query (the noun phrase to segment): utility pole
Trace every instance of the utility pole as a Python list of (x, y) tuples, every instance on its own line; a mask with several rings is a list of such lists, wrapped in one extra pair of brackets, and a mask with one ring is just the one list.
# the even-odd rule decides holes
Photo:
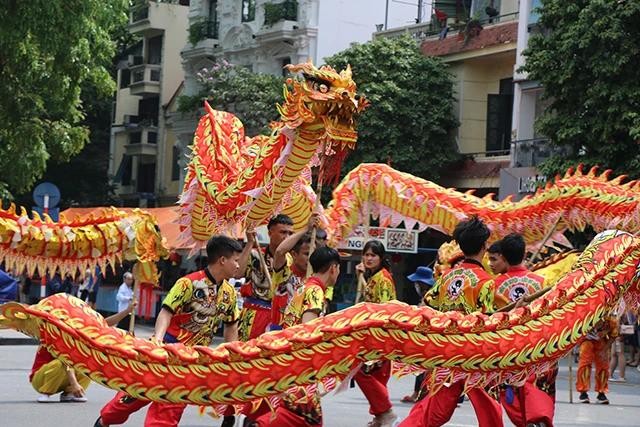
[(388, 28), (388, 16), (389, 4), (389, 0), (386, 0), (385, 16), (384, 29), (387, 30)]
[(418, 5), (417, 18), (416, 23), (420, 23), (422, 20), (422, 14), (423, 4), (423, 0), (418, 0)]

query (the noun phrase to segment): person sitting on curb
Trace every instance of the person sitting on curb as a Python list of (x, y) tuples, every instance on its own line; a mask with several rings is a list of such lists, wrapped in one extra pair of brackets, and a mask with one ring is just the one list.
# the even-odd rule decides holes
[[(31, 372), (29, 376), (29, 380), (34, 389), (41, 394), (36, 401), (40, 403), (49, 403), (58, 401), (53, 397), (60, 393), (59, 402), (86, 402), (85, 391), (90, 383), (90, 379), (53, 356), (42, 344), (37, 350)], [(135, 300), (132, 300), (126, 309), (116, 314), (105, 319), (106, 323), (110, 326), (114, 326), (122, 319), (128, 316), (134, 309), (136, 305)]]

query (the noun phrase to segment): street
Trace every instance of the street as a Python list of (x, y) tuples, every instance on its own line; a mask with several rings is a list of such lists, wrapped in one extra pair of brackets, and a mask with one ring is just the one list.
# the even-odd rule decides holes
[[(37, 346), (32, 345), (0, 345), (0, 368), (3, 380), (0, 386), (0, 426), (20, 426), (57, 427), (66, 426), (79, 427), (92, 426), (102, 406), (113, 396), (115, 392), (95, 384), (90, 385), (87, 393), (88, 403), (56, 403), (40, 404), (36, 402), (37, 395), (28, 382), (28, 376)], [(627, 384), (610, 384), (610, 406), (591, 404), (569, 403), (567, 360), (563, 360), (558, 385), (558, 402), (556, 408), (556, 426), (638, 426), (640, 417), (640, 373), (634, 368), (627, 368)], [(330, 394), (323, 399), (324, 425), (328, 427), (352, 427), (365, 426), (370, 419), (367, 403), (358, 388), (353, 388), (336, 395)], [(396, 413), (401, 417), (407, 416), (411, 405), (400, 403), (400, 399), (412, 390), (413, 376), (400, 379), (391, 379), (389, 386)], [(197, 414), (197, 408), (191, 406), (185, 411), (180, 427), (219, 426), (221, 421)], [(477, 425), (474, 413), (470, 404), (467, 400), (455, 413), (449, 426), (468, 427)], [(142, 426), (145, 412), (141, 411), (131, 417), (127, 426)], [(19, 335), (12, 331), (0, 331), (1, 336)], [(574, 392), (574, 401), (579, 397)], [(592, 402), (596, 393), (591, 393)], [(507, 420), (504, 425), (512, 425)]]

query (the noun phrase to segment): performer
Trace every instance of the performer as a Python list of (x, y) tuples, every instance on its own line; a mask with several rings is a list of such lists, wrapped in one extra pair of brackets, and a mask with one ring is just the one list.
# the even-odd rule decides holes
[(268, 330), (277, 330), (282, 329), (284, 312), (290, 301), (301, 289), (305, 281), (311, 243), (311, 233), (318, 221), (318, 214), (313, 214), (310, 219), (306, 228), (286, 238), (276, 249), (273, 264), (274, 270), (272, 288), (273, 294), (271, 312), (271, 323)]
[[(284, 319), (284, 328), (309, 322), (321, 316), (324, 304), (324, 293), (327, 287), (336, 283), (340, 270), (340, 258), (338, 252), (334, 249), (326, 246), (317, 249), (312, 253), (309, 260), (314, 274), (306, 281), (301, 292), (292, 299), (286, 309)], [(315, 394), (309, 394), (304, 387), (297, 387), (295, 391), (284, 396), (280, 405), (273, 414), (269, 413), (264, 414), (249, 425), (253, 427), (263, 427), (267, 426), (282, 427), (309, 427), (322, 425), (322, 414), (319, 395)]]
[[(207, 243), (208, 266), (204, 269), (188, 275), (178, 280), (173, 286), (165, 298), (160, 312), (156, 321), (154, 339), (166, 343), (181, 343), (187, 345), (209, 345), (216, 329), (220, 322), (224, 323), (224, 342), (237, 341), (237, 324), (238, 316), (235, 289), (226, 281), (236, 275), (239, 267), (239, 259), (242, 248), (239, 242), (225, 236), (214, 236)], [(103, 427), (126, 422), (130, 414), (149, 404), (149, 401), (135, 399), (119, 391), (114, 398), (102, 408), (100, 415), (94, 427)], [(186, 405), (182, 404), (169, 404), (152, 402), (149, 408), (145, 420), (145, 427), (169, 426), (174, 427), (178, 425)], [(225, 425), (234, 425), (234, 417), (225, 417)]]
[(494, 279), (493, 284), (493, 292), (486, 294), (489, 299), (486, 304), (493, 304), (495, 300), (495, 309), (499, 309), (511, 303), (516, 302), (524, 297), (535, 293), (541, 290), (544, 286), (545, 278), (530, 271), (523, 263), (526, 249), (526, 245), (522, 236), (518, 234), (513, 233), (506, 236), (497, 243), (501, 254), (490, 254), (489, 258), (491, 267), (495, 272), (494, 267), (499, 270), (503, 268), (500, 263), (499, 259), (502, 258), (507, 262), (507, 269)]
[[(118, 305), (118, 311), (124, 310), (127, 306), (133, 299), (134, 295), (132, 287), (133, 283), (133, 274), (129, 272), (125, 272), (123, 276), (123, 282), (120, 286), (117, 293), (116, 298)], [(129, 330), (129, 316), (125, 316), (118, 324), (117, 327), (124, 330)]]
[(502, 241), (497, 241), (490, 245), (487, 250), (489, 265), (491, 272), (495, 275), (506, 273), (509, 266), (505, 258), (502, 253), (502, 249), (500, 243)]
[[(37, 400), (40, 403), (45, 403), (56, 402), (52, 397), (60, 392), (59, 402), (86, 402), (85, 392), (91, 381), (89, 378), (71, 367), (65, 365), (51, 354), (45, 346), (41, 345), (38, 349), (35, 356), (31, 372), (29, 376), (29, 380), (34, 389), (40, 394)], [(105, 319), (105, 321), (109, 326), (113, 326), (126, 317), (134, 310), (136, 303), (132, 298), (127, 306), (116, 314)]]
[[(355, 381), (362, 390), (370, 405), (369, 410), (370, 414), (374, 416), (373, 420), (368, 424), (372, 427), (390, 427), (398, 416), (393, 412), (387, 385), (391, 372), (391, 364), (390, 360), (367, 362), (354, 377)], [(363, 293), (365, 302), (374, 303), (385, 303), (396, 299), (396, 290), (392, 275), (389, 271), (390, 266), (386, 256), (386, 252), (383, 244), (376, 240), (369, 240), (363, 248), (362, 262), (356, 266), (356, 273), (364, 275), (366, 282)]]
[(606, 394), (608, 390), (609, 366), (609, 350), (611, 343), (618, 335), (618, 326), (615, 318), (611, 317), (603, 320), (590, 331), (580, 346), (580, 352), (578, 366), (576, 388), (579, 393), (579, 400), (583, 403), (590, 403), (588, 392), (590, 388), (590, 381), (592, 364), (595, 364), (595, 391), (598, 393), (596, 402), (602, 404), (610, 404)]
[[(465, 256), (463, 262), (444, 272), (425, 297), (425, 304), (441, 311), (457, 310), (467, 314), (475, 311), (490, 312), (492, 308), (483, 305), (480, 298), (481, 290), (491, 286), (492, 279), (482, 266), (482, 262), (490, 232), (486, 225), (475, 216), (468, 220), (460, 222), (454, 230), (453, 236)], [(406, 427), (437, 427), (449, 422), (464, 388), (464, 380), (444, 386), (433, 395), (426, 397), (415, 405), (409, 415), (400, 425)], [(468, 390), (468, 395), (476, 413), (480, 427), (491, 427), (503, 425), (502, 418), (502, 410), (499, 404), (482, 389), (476, 388)]]
[[(513, 232), (492, 245), (489, 249), (489, 260), (491, 268), (495, 273), (505, 270), (494, 279), (492, 291), (487, 294), (487, 305), (495, 305), (494, 309), (499, 309), (507, 305), (518, 301), (528, 295), (534, 294), (544, 287), (545, 278), (530, 271), (523, 265), (526, 249), (526, 245), (522, 236)], [(522, 387), (513, 387), (508, 385), (500, 387), (500, 401), (513, 424), (518, 427), (524, 427), (532, 425), (543, 425), (547, 427), (553, 427), (554, 409), (554, 399), (550, 395), (535, 385), (537, 375), (532, 375)], [(548, 373), (541, 374), (541, 381), (555, 383), (555, 376), (550, 376), (555, 370), (556, 374), (558, 369), (553, 369)], [(506, 269), (502, 266), (502, 261), (506, 261)]]
[[(266, 331), (271, 319), (271, 309), (272, 289), (261, 265), (259, 255), (254, 248), (256, 242), (254, 233), (247, 233), (247, 243), (240, 257), (241, 268), (247, 268), (244, 276), (248, 282), (240, 288), (240, 293), (244, 299), (242, 310), (240, 314), (239, 339), (245, 341), (257, 337)], [(269, 243), (263, 251), (263, 256), (270, 276), (274, 274), (273, 259), (277, 248), (285, 239), (293, 234), (293, 221), (288, 215), (280, 214), (271, 219), (268, 224)], [(239, 270), (237, 278), (241, 277), (243, 272)]]

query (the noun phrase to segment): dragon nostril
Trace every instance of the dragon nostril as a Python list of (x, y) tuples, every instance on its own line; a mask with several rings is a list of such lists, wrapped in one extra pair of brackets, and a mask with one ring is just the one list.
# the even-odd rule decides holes
[(360, 100), (361, 96), (362, 95), (356, 94), (354, 98), (355, 98), (356, 101)]
[(344, 98), (347, 98), (349, 95), (350, 94), (346, 91), (345, 90), (342, 94), (343, 99)]

